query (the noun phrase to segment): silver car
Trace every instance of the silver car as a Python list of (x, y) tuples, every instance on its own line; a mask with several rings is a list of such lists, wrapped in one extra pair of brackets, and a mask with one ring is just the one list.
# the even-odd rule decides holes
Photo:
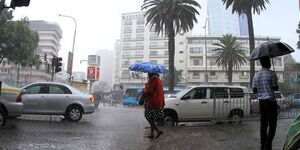
[(94, 99), (92, 95), (86, 94), (81, 92), (75, 88), (66, 84), (51, 82), (41, 82), (37, 83), (30, 84), (22, 88), (21, 96), (24, 108), (23, 109), (23, 114), (30, 114), (53, 115), (64, 115), (67, 120), (74, 122), (78, 121), (82, 118), (82, 114), (89, 114), (94, 112)]
[(7, 117), (12, 118), (21, 116), (23, 108), (23, 105), (20, 99), (19, 98), (21, 90), (17, 88), (14, 88), (9, 86), (3, 82), (0, 81), (2, 84), (1, 88), (0, 101), (0, 106), (2, 110), (7, 116)]

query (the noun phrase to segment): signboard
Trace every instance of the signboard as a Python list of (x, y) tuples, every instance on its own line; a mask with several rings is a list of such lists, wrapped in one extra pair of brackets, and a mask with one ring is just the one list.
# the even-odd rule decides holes
[(91, 66), (100, 66), (100, 58), (101, 60), (100, 56), (96, 55), (88, 55), (88, 65)]
[(296, 83), (300, 83), (300, 78), (293, 78), (293, 82)]
[(73, 58), (73, 53), (69, 52), (68, 55), (68, 60), (67, 69), (67, 73), (72, 74)]
[(88, 66), (87, 71), (87, 79), (90, 80), (99, 80), (100, 76), (100, 68), (97, 66)]

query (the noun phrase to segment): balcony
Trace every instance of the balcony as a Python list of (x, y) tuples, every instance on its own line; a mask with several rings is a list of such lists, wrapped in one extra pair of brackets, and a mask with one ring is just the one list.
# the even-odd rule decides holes
[(168, 49), (168, 46), (150, 46), (149, 49)]
[(144, 48), (144, 46), (132, 46), (128, 47), (123, 47), (123, 50), (143, 50)]
[(168, 55), (149, 55), (149, 58), (168, 58), (170, 56)]

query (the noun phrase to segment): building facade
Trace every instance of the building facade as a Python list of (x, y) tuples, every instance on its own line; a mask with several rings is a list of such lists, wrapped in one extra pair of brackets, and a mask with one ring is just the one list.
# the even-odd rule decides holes
[[(136, 62), (154, 62), (166, 66), (168, 69), (168, 38), (156, 34), (149, 26), (145, 25), (145, 20), (143, 17), (143, 13), (139, 12), (140, 13), (127, 13), (122, 15), (122, 19), (121, 36), (120, 40), (116, 43), (115, 50), (116, 59), (114, 83), (125, 88), (132, 87), (143, 87), (147, 80), (147, 74), (132, 72), (128, 69), (130, 65)], [(217, 66), (214, 61), (214, 51), (211, 50), (218, 48), (212, 44), (215, 43), (219, 43), (218, 39), (223, 37), (218, 35), (214, 36), (192, 35), (188, 34), (178, 34), (175, 38), (175, 68), (182, 71), (182, 78), (178, 85), (187, 86), (205, 84), (205, 74), (207, 71), (208, 77), (208, 83), (214, 85), (227, 84), (228, 81), (226, 71), (221, 66)], [(250, 74), (249, 73), (250, 68), (249, 61), (238, 69), (233, 70), (233, 85), (240, 85), (249, 87)], [(274, 58), (275, 69), (278, 75), (279, 81), (283, 82), (283, 76), (284, 66), (282, 57)], [(249, 56), (249, 40), (248, 36), (237, 36), (237, 40), (242, 43), (243, 47), (246, 51), (247, 57)], [(260, 36), (255, 38), (255, 44), (258, 45), (267, 41), (267, 37)], [(279, 41), (280, 37), (268, 37), (272, 41)], [(256, 71), (260, 70), (259, 62), (256, 62)]]
[[(22, 86), (33, 82), (42, 81), (51, 81), (51, 60), (54, 56), (57, 57), (60, 49), (60, 40), (62, 37), (62, 31), (58, 24), (39, 20), (37, 21), (29, 21), (29, 25), (32, 30), (37, 32), (39, 37), (38, 47), (35, 49), (34, 55), (39, 58), (42, 62), (41, 66), (35, 67), (35, 66), (31, 68), (27, 67), (21, 67), (20, 70), (19, 82), (18, 86)], [(17, 66), (5, 60), (1, 65), (3, 71), (0, 72), (0, 76), (3, 81), (11, 85), (17, 86)]]
[(247, 19), (246, 15), (242, 15), (240, 16), (236, 13), (232, 14), (232, 9), (230, 6), (227, 10), (226, 8), (222, 1), (218, 0), (209, 0), (207, 3), (208, 24), (209, 28), (208, 30), (209, 35), (218, 35), (216, 36), (227, 34), (232, 34), (237, 36), (242, 35), (248, 35), (248, 28)]

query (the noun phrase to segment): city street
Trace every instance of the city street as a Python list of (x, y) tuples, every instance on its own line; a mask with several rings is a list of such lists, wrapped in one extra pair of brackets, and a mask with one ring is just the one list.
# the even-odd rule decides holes
[[(185, 149), (222, 150), (259, 150), (259, 121), (250, 121), (244, 122), (240, 125), (234, 125), (227, 123), (221, 123), (217, 124), (209, 123), (180, 123), (179, 126), (169, 127), (162, 127), (164, 134), (159, 139), (153, 140), (147, 138), (149, 131), (148, 125), (143, 116), (143, 109), (139, 107), (111, 106), (104, 106), (101, 103), (99, 107), (92, 115), (84, 115), (82, 120), (77, 123), (73, 123), (65, 121), (59, 116), (47, 116), (25, 115), (20, 118), (11, 120), (6, 128), (0, 129), (0, 150), (48, 150), (53, 149), (66, 150), (70, 149), (79, 150), (96, 150), (100, 149), (109, 150), (148, 150), (157, 149), (162, 150), (166, 149), (177, 150)], [(276, 150), (282, 149), (287, 130), (291, 120), (279, 120), (276, 135), (272, 146)]]

